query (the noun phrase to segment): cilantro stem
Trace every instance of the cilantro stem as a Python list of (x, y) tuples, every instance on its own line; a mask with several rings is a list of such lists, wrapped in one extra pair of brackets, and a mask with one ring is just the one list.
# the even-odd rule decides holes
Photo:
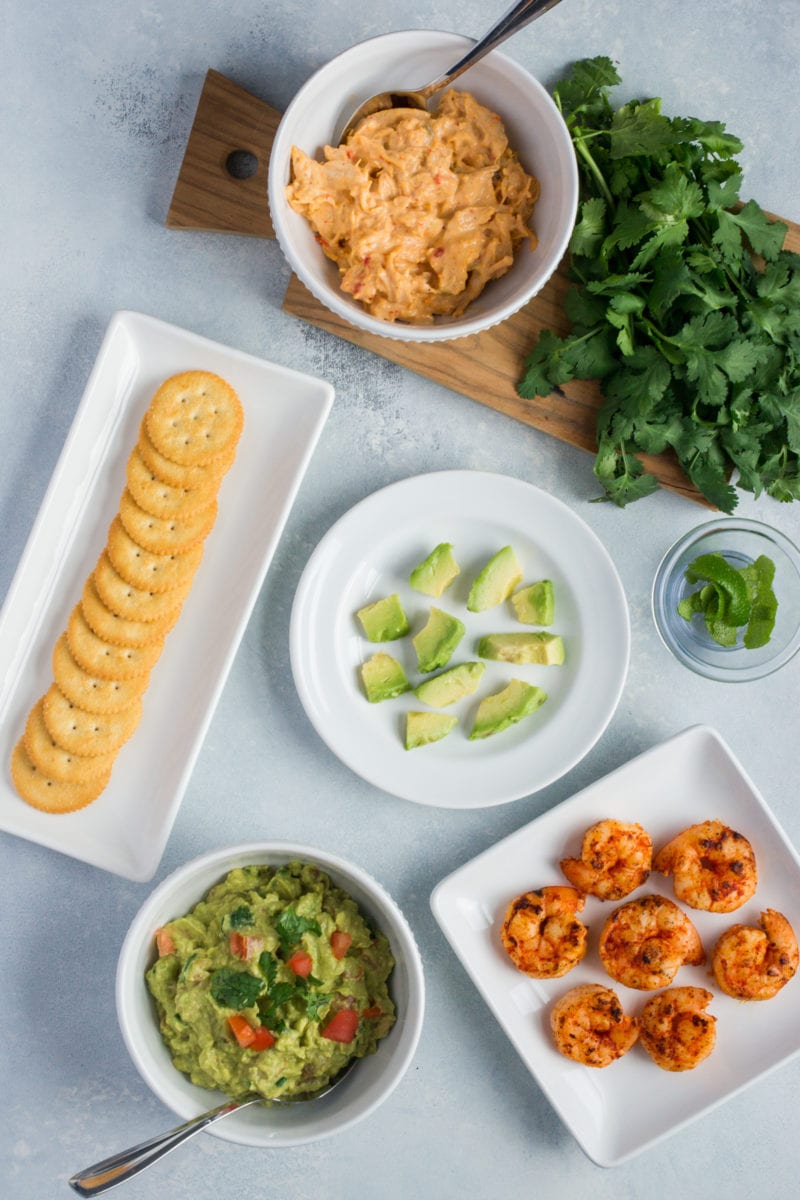
[[(750, 302), (753, 298), (752, 294), (746, 290), (727, 264), (720, 259), (719, 264), (735, 292), (745, 301)], [(713, 245), (703, 224), (694, 218), (690, 218), (689, 224), (695, 233), (698, 240), (709, 253), (713, 253)]]
[(608, 205), (612, 208), (614, 207), (614, 198), (600, 169), (585, 143), (585, 133), (576, 131), (571, 131), (573, 143), (577, 152), (584, 160), (596, 183)]

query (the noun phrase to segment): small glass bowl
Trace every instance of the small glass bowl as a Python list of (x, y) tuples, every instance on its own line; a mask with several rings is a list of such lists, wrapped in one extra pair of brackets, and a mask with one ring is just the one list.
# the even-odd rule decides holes
[[(785, 535), (760, 522), (732, 517), (728, 517), (706, 523), (688, 532), (668, 550), (657, 569), (652, 592), (652, 606), (655, 623), (662, 640), (679, 661), (700, 675), (719, 681), (734, 682), (755, 680), (775, 671), (787, 663), (800, 648), (800, 551)], [(747, 650), (742, 643), (742, 630), (735, 646), (719, 646), (708, 633), (703, 615), (697, 612), (689, 623), (677, 613), (678, 602), (701, 585), (686, 583), (685, 569), (699, 554), (720, 552), (735, 567), (746, 566), (763, 553), (775, 563), (774, 589), (778, 602), (775, 626), (769, 641), (762, 647)]]

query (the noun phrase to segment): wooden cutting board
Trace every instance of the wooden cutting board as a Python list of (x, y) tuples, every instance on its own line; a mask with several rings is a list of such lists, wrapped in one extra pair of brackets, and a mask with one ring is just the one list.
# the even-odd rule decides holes
[[(572, 381), (545, 398), (523, 399), (516, 392), (525, 356), (543, 328), (565, 333), (569, 327), (561, 305), (568, 283), (563, 265), (536, 298), (502, 324), (479, 335), (441, 343), (403, 343), (360, 332), (322, 306), (296, 277), (292, 276), (283, 301), (284, 310), (538, 430), (592, 453), (596, 450), (595, 422), (602, 394), (594, 381)], [(214, 70), (208, 70), (166, 221), (169, 228), (225, 232), (262, 237), (274, 237), (267, 204), (267, 170), (271, 146), (281, 113)], [(671, 452), (656, 457), (642, 456), (643, 465), (666, 487), (700, 504), (709, 505), (684, 475)], [(788, 221), (786, 248), (800, 253), (800, 226)]]

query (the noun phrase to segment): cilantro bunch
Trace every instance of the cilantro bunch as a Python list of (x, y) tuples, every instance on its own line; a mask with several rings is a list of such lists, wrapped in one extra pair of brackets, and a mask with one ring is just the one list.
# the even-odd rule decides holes
[(782, 250), (787, 226), (768, 217), (753, 200), (740, 204), (741, 170), (735, 158), (743, 146), (721, 123), (663, 115), (658, 98), (612, 107), (608, 91), (621, 80), (609, 57), (580, 60), (553, 93), (571, 134), (579, 163), (582, 202), (570, 245), (570, 286), (564, 304), (573, 329), (565, 338), (544, 330), (527, 358), (518, 390), (523, 397), (544, 396), (572, 378), (599, 380), (604, 399), (597, 418), (597, 452), (594, 469), (607, 498), (622, 506), (657, 490), (658, 480), (644, 471), (637, 454), (659, 454), (672, 447), (689, 479), (710, 502), (728, 514), (736, 507), (737, 494), (729, 479), (735, 470), (739, 488), (788, 502), (800, 495), (800, 256)]

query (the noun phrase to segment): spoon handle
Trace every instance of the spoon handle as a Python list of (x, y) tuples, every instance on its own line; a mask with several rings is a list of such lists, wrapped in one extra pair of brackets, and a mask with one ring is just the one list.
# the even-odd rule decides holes
[(489, 52), (532, 21), (554, 7), (561, 0), (517, 0), (499, 20), (470, 49), (459, 61), (444, 74), (425, 87), (419, 90), (419, 94), (426, 99), (448, 85), (465, 71), (481, 59)]
[[(242, 1107), (243, 1103), (231, 1100), (174, 1128), (166, 1133), (159, 1134), (128, 1149), (98, 1162), (69, 1178), (69, 1185), (80, 1195), (86, 1197), (97, 1196), (138, 1173), (210, 1125)], [(244, 1101), (245, 1105), (255, 1101)]]

